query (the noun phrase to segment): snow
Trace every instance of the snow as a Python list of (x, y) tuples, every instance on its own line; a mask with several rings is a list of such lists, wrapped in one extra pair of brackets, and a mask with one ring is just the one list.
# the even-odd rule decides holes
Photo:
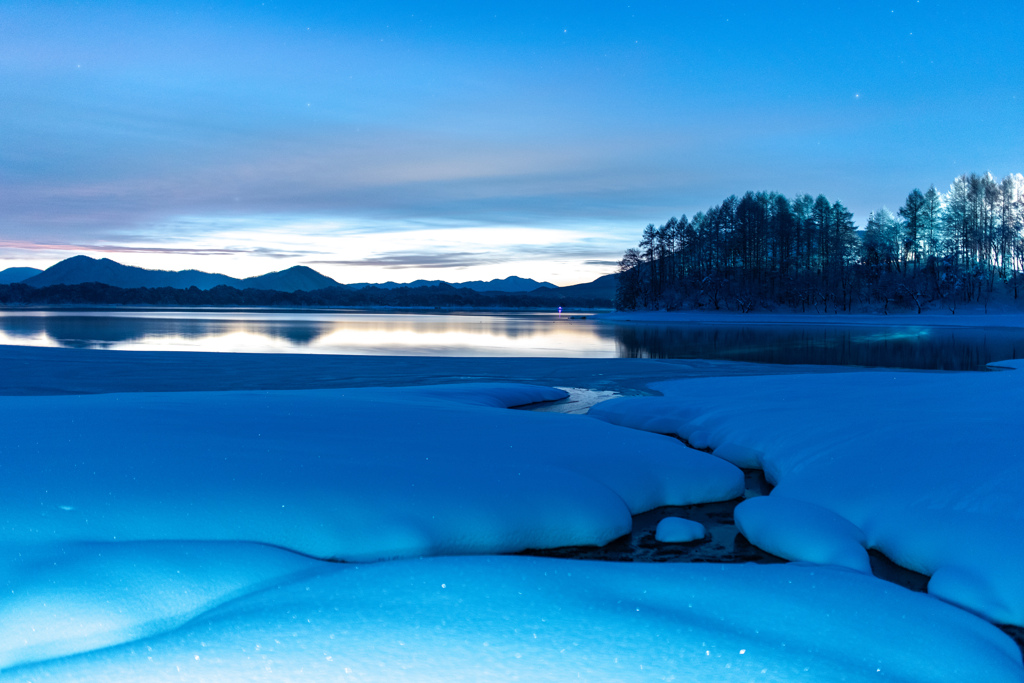
[(0, 554), (0, 588), (5, 597), (0, 602), (0, 622), (4, 626), (0, 641), (0, 669), (27, 662), (54, 658), (123, 643), (168, 631), (209, 610), (241, 595), (248, 595), (321, 564), (299, 555), (256, 544), (167, 541), (138, 543), (90, 543), (29, 547), (5, 546)]
[(704, 538), (706, 531), (705, 527), (698, 522), (678, 517), (665, 517), (658, 523), (655, 533), (655, 539), (660, 542), (667, 543), (683, 543), (690, 542)]
[(578, 358), (371, 356), (342, 355), (135, 351), (0, 346), (0, 395), (47, 395), (179, 391), (270, 390), (417, 386), (469, 382), (515, 382), (635, 394), (649, 393), (646, 387), (652, 382), (691, 377), (791, 373), (795, 370), (829, 372), (843, 369), (820, 366), (789, 366), (692, 359)]
[(1018, 408), (1024, 401), (1024, 372), (1015, 370), (983, 373), (872, 372), (683, 380), (652, 385), (664, 398), (617, 399), (594, 406), (589, 415), (617, 424), (693, 438), (734, 462), (763, 466), (767, 479), (777, 485), (767, 501), (746, 501), (736, 508), (737, 522), (752, 543), (787, 558), (865, 568), (861, 547), (876, 548), (901, 566), (932, 576), (928, 591), (998, 623), (1024, 624), (1024, 511), (1019, 502), (1024, 485), (1024, 459), (1019, 457), (1024, 431)]
[(611, 680), (745, 681), (758, 680), (873, 681), (1021, 681), (1020, 654), (1010, 639), (989, 624), (944, 603), (855, 572), (803, 565), (630, 564), (517, 557), (480, 556), (397, 561), (370, 565), (322, 565), (322, 570), (235, 598), (173, 630), (84, 654), (5, 671), (5, 681), (205, 680), (292, 681), (364, 680), (368, 681)]
[[(1022, 436), (1011, 409), (1021, 401), (1017, 371), (969, 375), (888, 372), (740, 377), (754, 372), (793, 373), (749, 364), (704, 362), (316, 358), (0, 349), (0, 394), (0, 416), (0, 681), (333, 680), (778, 680), (1024, 681), (1020, 650), (1005, 634), (968, 611), (872, 577), (862, 563), (867, 547), (878, 547), (900, 564), (932, 573), (931, 593), (998, 621), (1020, 608), (1021, 512), (1012, 508), (1022, 475), (1011, 465)], [(653, 507), (731, 499), (743, 493), (743, 473), (720, 456), (743, 466), (764, 466), (778, 489), (735, 508), (739, 528), (773, 553), (821, 564), (747, 565), (610, 563), (491, 555), (531, 548), (605, 543), (630, 530), (630, 515)], [(437, 384), (502, 377), (564, 384), (579, 397), (632, 390), (655, 378), (699, 377), (652, 386), (665, 396), (613, 399), (590, 407), (605, 419), (506, 409), (567, 396), (557, 388), (505, 383)], [(688, 449), (676, 439), (607, 423), (681, 434), (715, 454)], [(387, 388), (364, 386), (386, 382), (421, 385)]]
[(504, 410), (509, 406), (562, 398), (564, 391), (517, 384), (468, 384), (387, 389), (123, 394), (0, 398), (0, 500), (0, 534), (5, 542), (21, 544), (100, 541), (229, 540), (264, 542), (316, 557), (360, 561), (424, 555), (489, 553), (572, 545), (602, 545), (630, 531), (631, 515), (657, 507), (731, 499), (743, 493), (743, 472), (711, 455), (686, 448), (674, 439), (614, 427), (586, 417)]
[(736, 507), (734, 512), (736, 527), (749, 539), (756, 539), (756, 544), (764, 550), (780, 557), (840, 566), (871, 574), (869, 558), (864, 546), (866, 542), (864, 533), (849, 521), (823, 507), (778, 495), (771, 495), (747, 499)]

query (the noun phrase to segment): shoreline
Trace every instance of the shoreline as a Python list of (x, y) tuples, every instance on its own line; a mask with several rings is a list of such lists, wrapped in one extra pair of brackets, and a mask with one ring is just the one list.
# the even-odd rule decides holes
[[(354, 313), (365, 312), (426, 312), (449, 313), (505, 313), (526, 312), (535, 313), (544, 312), (554, 314), (558, 313), (557, 307), (547, 306), (511, 307), (435, 306), (346, 306), (324, 305), (294, 306), (244, 305), (214, 304), (208, 305), (184, 304), (180, 305), (138, 304), (70, 303), (50, 304), (20, 304), (0, 303), (0, 313), (7, 311), (84, 310), (122, 310), (137, 311), (141, 310), (210, 311), (260, 311), (275, 312), (330, 311)], [(561, 315), (567, 315), (573, 311), (583, 311), (590, 315), (601, 313), (615, 312), (611, 307), (568, 307)]]
[(880, 327), (902, 326), (972, 328), (994, 327), (1003, 328), (1024, 328), (1024, 311), (994, 311), (986, 313), (980, 310), (968, 309), (961, 313), (936, 312), (887, 314), (883, 313), (851, 313), (779, 312), (746, 313), (725, 310), (715, 311), (691, 310), (669, 311), (618, 311), (608, 308), (571, 307), (559, 312), (549, 306), (526, 307), (418, 306), (306, 306), (182, 305), (69, 303), (65, 304), (0, 304), (0, 316), (8, 313), (50, 311), (150, 311), (201, 312), (334, 313), (346, 314), (379, 313), (487, 314), (520, 313), (559, 315), (561, 319), (580, 319), (578, 314), (585, 314), (582, 319), (604, 323), (673, 324), (822, 325)]
[[(288, 390), (430, 385), (475, 382), (507, 382), (564, 386), (629, 395), (651, 395), (648, 384), (669, 379), (721, 376), (896, 371), (892, 369), (831, 366), (766, 364), (748, 362), (684, 359), (514, 357), (372, 356), (317, 354), (234, 353), (210, 351), (112, 350), (0, 345), (0, 395), (46, 395), (179, 391)], [(60, 372), (40, 374), (39, 367), (60, 367)]]
[(594, 315), (593, 320), (601, 322), (624, 323), (739, 324), (820, 325), (880, 327), (901, 326), (983, 328), (981, 327), (1024, 328), (1024, 312), (999, 312), (981, 313), (974, 311), (957, 314), (945, 313), (900, 314), (802, 313), (745, 313), (726, 311), (617, 311), (611, 313)]

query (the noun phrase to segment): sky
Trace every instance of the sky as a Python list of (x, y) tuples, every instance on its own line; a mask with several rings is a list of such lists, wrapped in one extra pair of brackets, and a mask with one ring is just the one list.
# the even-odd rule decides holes
[(645, 225), (696, 212), (746, 190), (823, 194), (850, 207), (859, 226), (881, 205), (896, 210), (914, 187), (945, 189), (958, 174), (1024, 172), (1024, 7), (1019, 0), (972, 3), (920, 0), (885, 2), (533, 2), (61, 2), (5, 0), (0, 5), (0, 266), (49, 266), (77, 253), (153, 269), (197, 269), (245, 277), (305, 264), (341, 282), (490, 279), (518, 275), (567, 286), (613, 272), (623, 251), (636, 243)]

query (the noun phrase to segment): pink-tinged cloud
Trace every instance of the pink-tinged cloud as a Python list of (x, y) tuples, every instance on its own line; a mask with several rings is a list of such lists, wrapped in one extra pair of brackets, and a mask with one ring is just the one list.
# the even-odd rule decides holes
[(250, 249), (236, 248), (199, 248), (177, 247), (138, 247), (134, 246), (56, 243), (43, 243), (27, 241), (0, 240), (0, 248), (33, 252), (71, 252), (110, 253), (114, 254), (123, 253), (190, 255), (199, 256), (217, 256), (249, 254), (273, 258), (291, 258), (311, 252), (291, 252), (257, 248)]

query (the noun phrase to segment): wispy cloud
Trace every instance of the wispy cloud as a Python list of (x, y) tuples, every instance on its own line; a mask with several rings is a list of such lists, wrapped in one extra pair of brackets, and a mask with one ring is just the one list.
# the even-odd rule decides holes
[(145, 247), (126, 245), (103, 245), (79, 243), (44, 243), (14, 240), (0, 240), (0, 248), (36, 252), (59, 252), (127, 254), (156, 254), (198, 256), (250, 255), (274, 258), (293, 258), (305, 256), (315, 252), (278, 250), (260, 247), (252, 248), (167, 247)]
[(260, 247), (246, 249), (238, 249), (234, 253), (242, 253), (257, 256), (278, 259), (298, 258), (321, 252), (302, 250), (285, 250)]
[(351, 260), (325, 260), (307, 261), (306, 265), (364, 266), (391, 269), (399, 269), (422, 268), (434, 269), (477, 266), (482, 264), (503, 262), (509, 259), (471, 252), (402, 252)]
[(610, 265), (617, 265), (619, 261), (611, 259), (617, 258), (627, 246), (631, 246), (635, 236), (629, 233), (624, 241), (623, 238), (607, 236), (601, 239), (586, 238), (573, 241), (566, 241), (549, 244), (525, 244), (514, 248), (518, 257), (526, 259), (570, 259), (582, 261), (589, 265), (605, 266)]

